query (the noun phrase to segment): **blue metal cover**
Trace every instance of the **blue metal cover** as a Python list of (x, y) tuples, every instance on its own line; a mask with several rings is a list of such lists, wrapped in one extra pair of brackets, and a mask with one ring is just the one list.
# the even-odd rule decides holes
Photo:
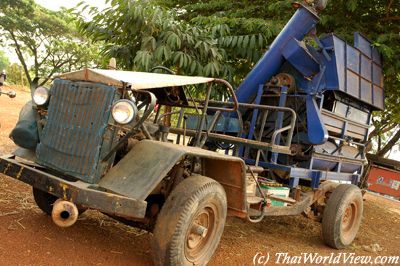
[[(236, 133), (240, 131), (240, 123), (238, 119), (239, 118), (220, 116), (220, 117), (215, 125), (213, 132), (214, 131), (219, 132), (223, 132)], [(196, 130), (201, 117), (201, 115), (193, 114), (187, 114), (188, 118), (186, 121), (186, 126), (189, 130), (190, 129)], [(207, 115), (206, 120), (203, 126), (202, 130), (208, 130), (214, 118), (215, 117), (211, 115)]]
[(264, 85), (272, 76), (277, 74), (282, 65), (285, 63), (285, 59), (283, 55), (283, 47), (291, 40), (297, 40), (301, 41), (315, 26), (319, 20), (319, 18), (313, 9), (311, 9), (302, 4), (281, 32), (272, 43), (268, 50), (249, 73), (240, 85), (236, 92), (237, 101), (244, 103), (248, 103), (252, 102), (256, 95), (260, 85)]
[(290, 39), (286, 44), (284, 48), (282, 53), (286, 60), (301, 73), (304, 77), (311, 78), (317, 74), (320, 70), (320, 65), (318, 61), (313, 57), (303, 42), (301, 42), (295, 39)]
[(115, 93), (115, 88), (103, 84), (84, 82), (76, 82), (56, 79), (50, 91), (51, 96), (48, 111), (48, 115), (47, 120), (40, 138), (40, 143), (37, 148), (38, 163), (87, 182), (92, 182), (95, 178), (96, 171), (99, 160), (100, 149), (103, 142), (103, 135), (107, 126)]
[(333, 50), (332, 61), (325, 61), (327, 68), (326, 73), (326, 79), (327, 89), (332, 90), (340, 90), (351, 96), (364, 102), (376, 109), (384, 110), (384, 94), (383, 85), (382, 62), (381, 57), (377, 49), (373, 47), (367, 39), (358, 33), (355, 33), (355, 46), (353, 47), (335, 35), (332, 34), (320, 39), (324, 46)]

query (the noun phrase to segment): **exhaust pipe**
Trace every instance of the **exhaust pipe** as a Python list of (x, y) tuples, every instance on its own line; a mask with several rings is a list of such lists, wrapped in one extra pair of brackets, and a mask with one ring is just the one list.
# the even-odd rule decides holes
[(71, 202), (59, 199), (57, 200), (56, 200), (53, 206), (52, 213), (52, 219), (55, 224), (61, 227), (69, 227), (73, 225), (74, 225), (78, 218), (79, 214), (78, 208), (75, 204)]

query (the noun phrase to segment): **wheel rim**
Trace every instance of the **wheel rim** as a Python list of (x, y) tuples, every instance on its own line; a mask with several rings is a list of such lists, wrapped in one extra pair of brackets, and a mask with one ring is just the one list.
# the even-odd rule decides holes
[(207, 255), (210, 245), (215, 234), (216, 228), (217, 207), (213, 204), (209, 204), (198, 210), (189, 226), (186, 234), (185, 249), (184, 249), (186, 258), (191, 262), (194, 263), (201, 260), (204, 255)]
[(342, 224), (341, 229), (343, 237), (347, 239), (348, 238), (352, 236), (355, 227), (357, 223), (357, 218), (359, 214), (358, 206), (355, 202), (351, 202), (347, 207), (344, 212), (342, 219)]

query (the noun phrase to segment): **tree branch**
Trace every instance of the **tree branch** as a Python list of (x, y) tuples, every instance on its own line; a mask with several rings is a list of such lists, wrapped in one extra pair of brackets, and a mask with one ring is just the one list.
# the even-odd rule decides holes
[(385, 21), (395, 21), (400, 20), (400, 16), (393, 16), (391, 17), (386, 17), (381, 20)]
[(390, 0), (386, 9), (386, 18), (389, 18), (390, 16), (390, 10), (393, 3), (393, 0)]
[(383, 148), (376, 153), (376, 155), (380, 157), (384, 157), (386, 154), (386, 153), (390, 151), (393, 147), (400, 139), (400, 131), (399, 129), (396, 133)]
[(384, 134), (395, 128), (398, 124), (394, 123), (392, 124), (387, 124), (381, 128), (376, 127), (369, 135), (369, 139), (371, 139), (379, 135), (380, 134)]
[(31, 84), (32, 80), (30, 74), (29, 75), (29, 70), (27, 66), (22, 53), (22, 49), (15, 36), (13, 32), (11, 31), (7, 31), (9, 32), (12, 39), (13, 40), (16, 47), (15, 46), (15, 50), (17, 54), (18, 58), (22, 65), (24, 70), (24, 72), (28, 80), (28, 83)]

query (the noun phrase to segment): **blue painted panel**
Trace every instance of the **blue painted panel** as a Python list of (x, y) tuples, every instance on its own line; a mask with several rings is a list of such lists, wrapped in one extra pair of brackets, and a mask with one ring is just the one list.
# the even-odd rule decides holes
[(346, 46), (347, 62), (347, 68), (355, 72), (355, 73), (359, 73), (360, 65), (360, 52), (354, 48), (348, 45)]
[(381, 65), (382, 65), (382, 57), (378, 50), (379, 49), (373, 48), (372, 50), (372, 54), (373, 60), (376, 64)]
[(373, 104), (372, 95), (372, 84), (368, 81), (364, 79), (361, 79), (361, 93), (362, 93), (361, 97), (368, 103), (372, 105)]
[(282, 55), (282, 47), (291, 39), (303, 40), (304, 38), (316, 24), (319, 20), (319, 17), (309, 9), (301, 6), (296, 12), (284, 28), (271, 45), (269, 49), (243, 81), (237, 90), (236, 95), (239, 102), (250, 103), (254, 99), (260, 85), (264, 85), (273, 75), (277, 74), (279, 70), (285, 61)]
[(373, 66), (372, 73), (373, 71), (373, 83), (378, 86), (381, 87), (383, 87), (383, 81), (382, 68), (378, 65), (374, 63)]
[(359, 85), (360, 81), (359, 80), (359, 76), (355, 73), (349, 70), (347, 70), (347, 93), (356, 98), (359, 98), (360, 96), (360, 92)]
[(311, 77), (317, 74), (320, 70), (319, 64), (315, 58), (311, 55), (304, 43), (300, 42), (295, 39), (290, 39), (283, 49), (283, 55), (288, 62), (298, 71), (305, 77)]
[(322, 144), (326, 142), (328, 138), (328, 133), (325, 127), (321, 117), (320, 111), (314, 97), (310, 95), (306, 97), (307, 117), (307, 123), (308, 135), (308, 139), (310, 143), (315, 145), (320, 144)]
[(374, 106), (379, 107), (377, 108), (383, 109), (384, 107), (384, 94), (383, 89), (374, 85), (373, 88)]
[[(236, 133), (240, 131), (240, 125), (239, 120), (240, 119), (227, 116), (224, 116), (222, 114), (216, 124), (215, 129), (214, 131), (223, 132)], [(192, 114), (186, 114), (187, 116), (186, 125), (187, 129), (191, 129), (196, 130), (201, 116), (200, 115)], [(207, 115), (206, 117), (206, 121), (203, 126), (203, 130), (207, 130), (211, 123), (214, 117), (213, 115)]]
[(340, 39), (333, 35), (330, 37), (333, 39), (334, 49), (335, 49), (332, 58), (334, 58), (332, 64), (334, 64), (337, 70), (334, 74), (338, 82), (338, 86), (335, 88), (337, 88), (342, 91), (346, 91), (346, 86), (345, 79), (342, 77), (345, 77), (346, 73), (346, 43)]
[(95, 178), (98, 162), (99, 164), (100, 149), (103, 142), (103, 135), (109, 120), (112, 105), (115, 94), (115, 88), (101, 84), (85, 82), (75, 82), (57, 79), (51, 88), (51, 96), (48, 111), (48, 118), (40, 139), (40, 143), (37, 148), (36, 152), (38, 159), (38, 163), (64, 173), (78, 178), (87, 182), (92, 183)]
[(361, 76), (368, 81), (371, 82), (372, 78), (372, 60), (368, 58), (364, 55), (361, 55)]
[[(334, 46), (334, 51), (329, 52), (333, 60), (323, 62), (327, 67), (327, 71), (325, 78), (327, 86), (325, 88), (320, 86), (320, 90), (340, 90), (355, 98), (360, 100), (372, 106), (377, 109), (384, 109), (383, 78), (380, 55), (376, 49), (372, 47), (368, 40), (364, 37), (356, 33), (355, 37), (356, 47), (351, 46), (341, 39), (334, 35), (329, 35), (321, 39), (324, 46), (329, 47)], [(373, 89), (372, 83), (382, 90)], [(336, 65), (333, 68), (332, 64)]]
[(371, 43), (367, 38), (360, 34), (361, 33), (356, 32), (355, 34), (354, 32), (354, 47), (358, 49), (359, 50), (370, 59), (372, 58), (372, 50)]

